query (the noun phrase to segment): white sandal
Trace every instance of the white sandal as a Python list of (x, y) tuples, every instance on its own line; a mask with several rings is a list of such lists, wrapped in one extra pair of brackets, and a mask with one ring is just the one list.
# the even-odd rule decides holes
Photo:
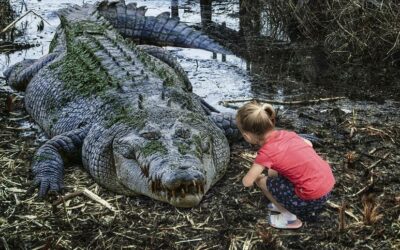
[(268, 221), (271, 226), (275, 228), (282, 229), (297, 229), (301, 227), (302, 226), (302, 222), (298, 219), (292, 220), (289, 219), (282, 213), (274, 215), (273, 214), (269, 215)]

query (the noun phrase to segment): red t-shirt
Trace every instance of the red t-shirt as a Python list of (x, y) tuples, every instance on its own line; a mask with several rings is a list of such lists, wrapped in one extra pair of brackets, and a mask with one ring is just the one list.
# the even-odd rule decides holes
[(335, 183), (335, 181), (329, 164), (320, 157), (311, 146), (306, 143), (301, 137), (294, 132), (281, 130), (274, 131), (257, 153), (255, 163), (272, 169), (276, 171), (293, 183), (295, 189), (295, 193), (302, 199), (306, 200), (317, 199), (331, 191)]

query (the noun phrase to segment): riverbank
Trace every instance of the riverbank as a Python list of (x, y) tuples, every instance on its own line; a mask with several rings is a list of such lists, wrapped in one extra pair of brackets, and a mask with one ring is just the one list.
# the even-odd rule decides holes
[(3, 247), (7, 246), (11, 249), (35, 248), (39, 247), (69, 249), (81, 248), (102, 249), (130, 248), (153, 249), (264, 249), (268, 247), (275, 249), (350, 249), (358, 248), (395, 249), (399, 247), (400, 185), (399, 156), (400, 126), (399, 103), (391, 101), (380, 104), (373, 102), (341, 100), (335, 102), (301, 106), (283, 106), (281, 110), (280, 123), (282, 127), (304, 133), (313, 133), (324, 141), (316, 150), (331, 164), (337, 181), (330, 204), (317, 223), (306, 223), (302, 229), (294, 231), (285, 231), (273, 229), (266, 223), (267, 203), (258, 190), (242, 188), (241, 180), (255, 155), (254, 149), (239, 145), (232, 146), (231, 164), (227, 173), (207, 194), (199, 206), (191, 209), (180, 209), (143, 197), (128, 197), (112, 193), (98, 186), (80, 166), (66, 167), (65, 182), (69, 194), (86, 189), (96, 194), (117, 211), (112, 211), (107, 207), (82, 194), (55, 206), (47, 201), (38, 201), (35, 194), (25, 195), (32, 178), (29, 165), (35, 151), (44, 140), (37, 126), (30, 126), (33, 122), (23, 109), (21, 96), (16, 97), (2, 82), (0, 98), (0, 180), (0, 233)]

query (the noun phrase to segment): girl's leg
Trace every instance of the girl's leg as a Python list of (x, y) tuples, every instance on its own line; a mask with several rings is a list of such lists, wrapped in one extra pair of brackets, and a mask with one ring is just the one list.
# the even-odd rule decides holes
[(276, 228), (287, 229), (296, 229), (301, 227), (303, 223), (299, 220), (295, 214), (293, 214), (284, 207), (276, 200), (268, 189), (267, 186), (267, 181), (268, 177), (265, 176), (256, 181), (257, 186), (261, 189), (263, 193), (275, 206), (279, 211), (281, 213), (279, 214), (272, 215), (274, 214), (269, 215), (269, 224), (274, 227)]
[[(261, 189), (263, 193), (275, 206), (280, 212), (289, 212), (288, 210), (284, 208), (281, 204), (276, 201), (276, 200), (269, 191), (266, 184), (267, 182), (267, 176), (266, 176), (262, 178), (260, 178), (257, 182), (256, 180), (256, 185)], [(268, 170), (268, 174), (269, 176), (269, 172)]]
[(268, 177), (277, 177), (278, 176), (278, 172), (272, 169), (268, 169)]

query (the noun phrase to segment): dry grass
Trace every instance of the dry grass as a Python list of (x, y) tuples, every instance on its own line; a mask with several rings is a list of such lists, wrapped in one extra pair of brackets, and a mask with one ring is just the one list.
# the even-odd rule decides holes
[[(9, 24), (13, 21), (14, 17), (14, 11), (13, 11), (9, 0), (0, 0), (0, 31), (1, 31)], [(4, 35), (0, 33), (0, 38), (4, 38)]]
[(326, 50), (329, 51), (331, 57), (338, 58), (342, 61), (359, 61), (388, 62), (392, 63), (397, 62), (400, 58), (400, 46), (399, 42), (400, 36), (400, 6), (398, 0), (379, 1), (371, 0), (325, 0), (321, 1), (295, 0), (282, 1), (278, 0), (261, 0), (265, 6), (265, 11), (269, 14), (271, 26), (276, 30), (284, 30), (288, 34), (292, 41), (303, 40), (307, 40), (323, 45)]
[(379, 206), (376, 202), (376, 200), (371, 193), (370, 195), (365, 195), (362, 197), (363, 211), (363, 220), (365, 224), (370, 225), (377, 223), (377, 222), (383, 218), (383, 214), (381, 214), (379, 210)]

